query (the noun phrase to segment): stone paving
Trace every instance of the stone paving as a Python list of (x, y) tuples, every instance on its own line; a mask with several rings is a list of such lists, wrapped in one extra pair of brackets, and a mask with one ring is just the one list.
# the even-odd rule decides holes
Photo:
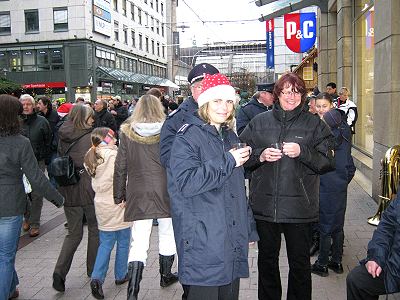
[[(57, 226), (32, 241), (18, 251), (16, 259), (16, 266), (20, 281), (20, 299), (95, 299), (91, 296), (90, 287), (90, 280), (87, 276), (85, 264), (87, 233), (85, 228), (85, 235), (82, 243), (76, 252), (72, 266), (66, 280), (66, 293), (58, 293), (52, 287), (52, 274), (66, 231), (63, 225), (63, 210), (56, 208), (45, 200), (42, 216), (42, 225), (58, 219)], [(313, 274), (313, 300), (328, 300), (346, 299), (345, 282), (346, 274), (365, 256), (367, 244), (371, 237), (374, 227), (366, 223), (367, 218), (375, 213), (377, 205), (361, 187), (358, 183), (353, 180), (349, 187), (348, 200), (345, 228), (345, 244), (343, 262), (345, 273), (340, 275), (330, 272), (330, 276), (323, 278)], [(158, 257), (157, 244), (158, 239), (157, 232), (157, 227), (153, 227), (148, 261), (143, 273), (143, 278), (139, 295), (139, 299), (147, 300), (166, 299), (176, 300), (181, 299), (182, 290), (179, 283), (163, 289), (159, 285)], [(240, 299), (257, 299), (257, 246), (251, 246), (249, 257), (250, 278), (240, 280)], [(109, 271), (103, 287), (106, 299), (126, 299), (126, 292), (127, 284), (120, 286), (114, 285), (113, 267), (114, 255), (113, 251)], [(287, 285), (287, 279), (288, 267), (285, 246), (283, 240), (280, 261), (280, 265), (283, 288), (283, 299), (286, 299), (285, 293)], [(311, 263), (315, 261), (316, 257), (312, 257)], [(392, 296), (388, 299), (400, 299)], [(26, 236), (21, 239), (31, 239)]]

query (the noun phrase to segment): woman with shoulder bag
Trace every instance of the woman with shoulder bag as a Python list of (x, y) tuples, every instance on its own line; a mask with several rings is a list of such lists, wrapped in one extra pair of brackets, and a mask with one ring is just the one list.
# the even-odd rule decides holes
[(0, 299), (13, 299), (19, 297), (19, 292), (17, 288), (18, 282), (18, 277), (15, 268), (15, 259), (23, 220), (23, 216), (26, 211), (27, 201), (23, 180), (23, 173), (28, 179), (32, 189), (58, 207), (62, 206), (64, 201), (63, 197), (52, 186), (39, 167), (29, 140), (20, 134), (20, 121), (18, 114), (22, 113), (22, 104), (15, 97), (8, 95), (0, 95), (0, 163), (1, 167), (0, 176), (0, 270), (1, 277), (0, 282)]
[(75, 252), (81, 242), (83, 235), (83, 218), (86, 216), (88, 227), (87, 262), (87, 275), (90, 276), (93, 270), (99, 241), (97, 224), (94, 205), (94, 192), (91, 185), (91, 179), (83, 165), (84, 156), (92, 144), (90, 135), (94, 119), (94, 112), (90, 107), (82, 105), (74, 105), (69, 115), (69, 117), (60, 128), (58, 132), (59, 136), (58, 154), (63, 155), (71, 144), (77, 141), (71, 148), (68, 153), (74, 163), (75, 168), (79, 173), (80, 180), (75, 185), (60, 186), (59, 191), (65, 198), (64, 210), (68, 225), (68, 233), (64, 240), (62, 248), (57, 261), (53, 275), (53, 288), (60, 292), (64, 292), (66, 276), (70, 269)]

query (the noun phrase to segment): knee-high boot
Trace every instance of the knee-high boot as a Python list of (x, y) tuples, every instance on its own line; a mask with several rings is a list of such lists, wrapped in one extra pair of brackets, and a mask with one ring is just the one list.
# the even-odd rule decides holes
[(129, 280), (127, 294), (127, 300), (137, 300), (137, 297), (139, 292), (140, 286), (140, 282), (142, 278), (142, 274), (144, 266), (143, 262), (137, 261), (132, 261), (134, 262), (129, 262), (128, 269), (128, 276)]
[(178, 277), (176, 273), (171, 273), (171, 269), (174, 261), (174, 255), (168, 256), (164, 256), (160, 254), (159, 256), (159, 260), (160, 280), (160, 286), (162, 287), (166, 287), (178, 281)]

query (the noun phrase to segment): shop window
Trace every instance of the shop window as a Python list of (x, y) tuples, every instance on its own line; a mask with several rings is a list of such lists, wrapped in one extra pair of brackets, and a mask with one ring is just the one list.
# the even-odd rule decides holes
[(8, 70), (9, 70), (8, 57), (8, 53), (5, 51), (0, 51), (0, 71), (5, 70), (3, 69)]
[(37, 63), (38, 69), (39, 71), (44, 70), (50, 70), (49, 57), (49, 53), (48, 49), (41, 49), (37, 50)]
[(0, 35), (6, 35), (11, 34), (11, 23), (10, 12), (0, 12)]
[(38, 32), (39, 30), (39, 15), (38, 10), (26, 10), (25, 13), (25, 29), (26, 33)]
[(67, 31), (68, 29), (68, 12), (67, 8), (54, 8), (53, 10), (53, 14), (54, 30), (57, 31)]
[(51, 49), (50, 52), (52, 69), (55, 70), (60, 70), (64, 69), (63, 52), (64, 51), (60, 48), (61, 49)]
[(372, 155), (374, 143), (373, 139), (374, 117), (374, 50), (374, 6), (367, 6), (365, 2), (358, 0), (356, 3), (358, 8), (362, 11), (362, 15), (357, 18), (355, 22), (355, 35), (354, 39), (355, 51), (354, 59), (355, 73), (355, 88), (353, 94), (349, 97), (357, 104), (358, 118), (354, 138), (354, 145), (359, 148)]
[(10, 51), (9, 56), (9, 60), (10, 70), (13, 71), (20, 71), (22, 70), (21, 65), (21, 55), (20, 51)]
[(36, 50), (26, 50), (22, 51), (22, 63), (23, 65), (22, 70), (25, 71), (36, 71)]

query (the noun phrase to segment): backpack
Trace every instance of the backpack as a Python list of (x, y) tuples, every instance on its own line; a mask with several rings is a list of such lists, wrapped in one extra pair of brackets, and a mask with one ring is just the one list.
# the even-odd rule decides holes
[(59, 186), (65, 186), (74, 185), (78, 183), (80, 179), (80, 175), (85, 169), (81, 169), (75, 168), (74, 163), (72, 159), (68, 154), (74, 145), (84, 136), (90, 133), (90, 132), (82, 135), (73, 141), (69, 146), (63, 155), (57, 157), (53, 160), (51, 162), (48, 166), (48, 172), (50, 176), (54, 177), (54, 178)]

